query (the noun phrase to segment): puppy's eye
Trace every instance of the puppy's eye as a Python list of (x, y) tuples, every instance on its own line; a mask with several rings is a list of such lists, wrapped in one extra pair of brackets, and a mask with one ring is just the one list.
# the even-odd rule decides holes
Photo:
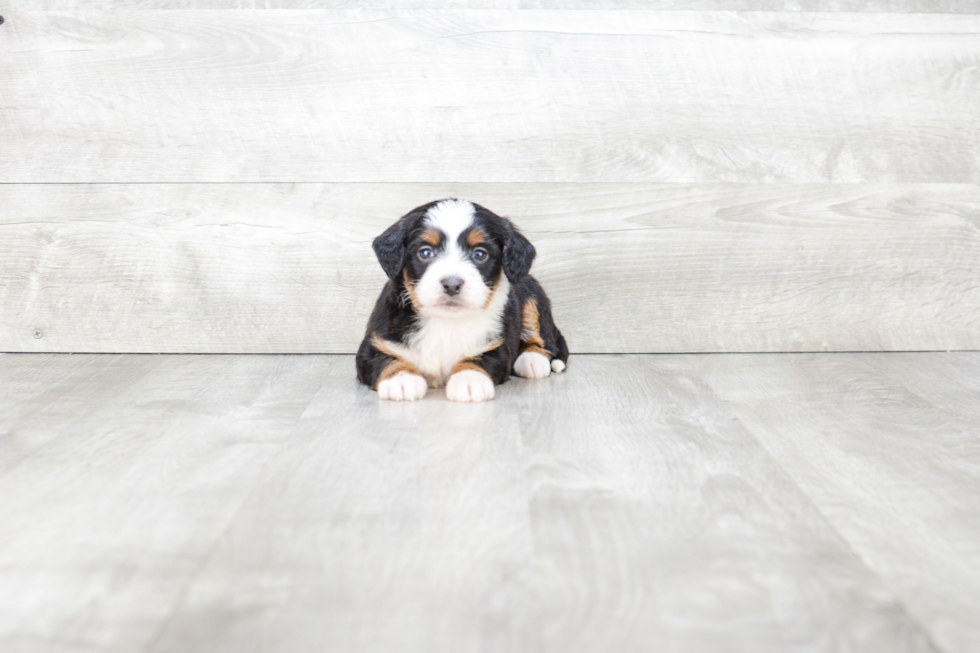
[(482, 248), (476, 248), (472, 254), (473, 259), (478, 262), (482, 262), (486, 260), (488, 256), (488, 254), (486, 250)]
[(419, 250), (418, 255), (421, 260), (426, 260), (431, 259), (434, 255), (434, 250), (430, 247), (423, 247)]

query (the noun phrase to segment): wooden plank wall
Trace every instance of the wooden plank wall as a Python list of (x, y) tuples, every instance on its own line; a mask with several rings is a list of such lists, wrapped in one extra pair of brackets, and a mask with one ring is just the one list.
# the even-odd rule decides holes
[(980, 1), (844, 0), (666, 2), (649, 11), (630, 1), (483, 2), (470, 10), (451, 0), (426, 0), (404, 10), (390, 2), (186, 0), (0, 0), (0, 258), (0, 351), (225, 352), (352, 352), (384, 277), (370, 253), (369, 240), (407, 209), (440, 196), (465, 196), (513, 218), (540, 248), (535, 273), (552, 293), (560, 324), (576, 352), (893, 350), (980, 349)]

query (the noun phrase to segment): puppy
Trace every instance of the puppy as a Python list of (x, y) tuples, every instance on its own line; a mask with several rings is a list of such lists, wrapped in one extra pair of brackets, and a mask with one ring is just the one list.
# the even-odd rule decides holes
[(528, 275), (536, 250), (508, 219), (500, 217), (483, 207), (465, 200), (448, 199), (425, 204), (408, 213), (373, 241), (373, 249), (389, 279), (377, 301), (356, 358), (358, 380), (379, 392), (380, 398), (398, 401), (422, 399), (429, 387), (445, 387), (448, 399), (461, 402), (479, 402), (493, 399), (496, 385), (506, 382), (511, 372), (524, 378), (541, 378), (564, 371), (568, 357), (567, 343), (553, 322), (550, 304), (541, 286)]

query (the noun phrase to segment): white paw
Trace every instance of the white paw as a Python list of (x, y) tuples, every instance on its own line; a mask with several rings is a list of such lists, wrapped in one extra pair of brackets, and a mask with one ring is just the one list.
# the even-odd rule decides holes
[(551, 360), (551, 368), (553, 372), (558, 373), (562, 373), (566, 367), (565, 363), (558, 359)]
[(480, 402), (493, 399), (495, 391), (493, 380), (486, 374), (475, 370), (463, 370), (451, 375), (446, 385), (446, 395), (449, 400), (460, 402)]
[(377, 388), (380, 399), (399, 401), (413, 401), (424, 397), (428, 387), (425, 379), (420, 375), (405, 371), (401, 371), (393, 376), (379, 382)]
[(550, 360), (545, 356), (539, 353), (526, 351), (520, 355), (514, 364), (514, 372), (519, 376), (525, 378), (535, 379), (547, 377), (550, 373), (552, 368)]

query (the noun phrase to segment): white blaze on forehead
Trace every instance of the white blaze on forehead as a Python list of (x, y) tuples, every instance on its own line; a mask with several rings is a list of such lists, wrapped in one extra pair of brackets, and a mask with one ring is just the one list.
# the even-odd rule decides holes
[[(465, 200), (449, 199), (440, 202), (427, 211), (425, 221), (427, 227), (438, 230), (445, 235), (445, 245), (429, 263), (415, 289), (415, 295), (420, 305), (422, 314), (430, 316), (443, 314), (441, 307), (449, 298), (442, 284), (442, 279), (455, 278), (462, 281), (462, 288), (453, 301), (457, 306), (470, 310), (482, 310), (485, 306), (491, 291), (486, 285), (479, 270), (459, 243), (459, 235), (472, 226), (475, 212), (473, 204)], [(457, 310), (454, 315), (460, 316)]]
[(449, 199), (440, 202), (428, 210), (426, 214), (426, 224), (443, 232), (447, 239), (448, 243), (455, 243), (462, 232), (473, 224), (474, 208), (471, 202), (465, 200)]

